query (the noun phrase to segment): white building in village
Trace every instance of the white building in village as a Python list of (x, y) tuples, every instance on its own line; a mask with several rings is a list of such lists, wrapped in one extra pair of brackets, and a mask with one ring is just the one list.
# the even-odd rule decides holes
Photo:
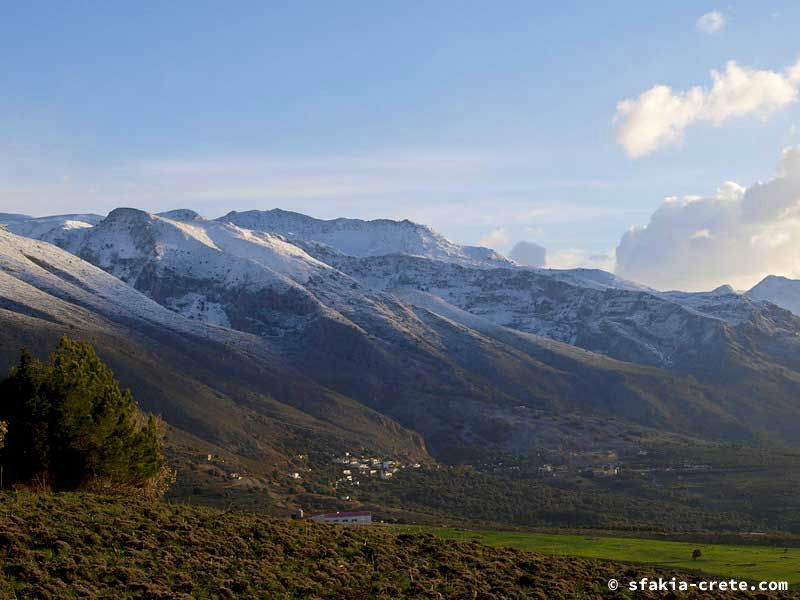
[(316, 515), (311, 517), (312, 521), (329, 523), (354, 525), (367, 525), (372, 523), (372, 512), (360, 511), (358, 512), (343, 512), (329, 513)]

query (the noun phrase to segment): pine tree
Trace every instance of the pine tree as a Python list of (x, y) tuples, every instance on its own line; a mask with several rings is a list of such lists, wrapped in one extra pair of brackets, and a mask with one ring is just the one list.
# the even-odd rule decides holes
[(50, 409), (47, 399), (41, 393), (42, 383), (45, 373), (44, 365), (23, 349), (18, 364), (12, 371), (9, 377), (0, 384), (0, 411), (2, 418), (10, 426), (5, 441), (3, 455), (14, 458), (10, 461), (5, 461), (11, 480), (29, 481), (40, 475), (46, 475), (49, 469), (50, 445), (49, 433)]
[(112, 372), (97, 356), (91, 345), (63, 337), (45, 364), (23, 351), (18, 365), (0, 386), (0, 419), (8, 421), (9, 433), (2, 456), (17, 481), (25, 481), (42, 474), (56, 489), (74, 489), (96, 478), (105, 478), (119, 483), (137, 484), (157, 475), (163, 464), (157, 425), (153, 417), (145, 418), (137, 408), (129, 391), (121, 389)]

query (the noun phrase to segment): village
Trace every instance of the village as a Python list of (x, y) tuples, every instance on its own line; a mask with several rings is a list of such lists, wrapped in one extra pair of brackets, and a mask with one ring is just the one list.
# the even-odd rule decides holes
[[(400, 471), (407, 468), (418, 469), (423, 465), (416, 462), (407, 464), (391, 458), (376, 456), (358, 456), (348, 451), (341, 456), (334, 457), (332, 461), (336, 466), (336, 478), (333, 482), (334, 489), (340, 494), (339, 499), (348, 501), (352, 499), (348, 489), (361, 487), (362, 481), (370, 480), (389, 481)], [(371, 511), (358, 511), (323, 513), (306, 516), (303, 509), (298, 509), (292, 517), (296, 519), (308, 518), (313, 521), (347, 525), (368, 525), (373, 523)], [(299, 478), (299, 473), (290, 473), (290, 478)]]
[[(393, 457), (368, 454), (357, 454), (347, 451), (342, 454), (331, 454), (325, 459), (330, 468), (325, 468), (322, 463), (316, 463), (316, 468), (312, 467), (312, 461), (307, 453), (296, 454), (288, 470), (282, 475), (275, 471), (272, 482), (277, 482), (283, 477), (289, 480), (287, 484), (291, 490), (293, 486), (319, 485), (311, 475), (313, 471), (317, 472), (316, 481), (321, 476), (334, 489), (341, 500), (351, 500), (349, 490), (359, 488), (366, 480), (389, 481), (404, 469), (419, 469), (422, 465), (416, 462), (406, 462)], [(210, 454), (197, 455), (192, 463), (192, 471), (202, 475), (227, 481), (226, 488), (235, 488), (239, 490), (246, 488), (266, 488), (269, 484), (263, 476), (229, 465), (222, 455)]]
[[(351, 487), (359, 487), (363, 479), (377, 479), (385, 481), (392, 479), (396, 473), (405, 468), (417, 469), (421, 467), (421, 463), (412, 463), (406, 464), (389, 458), (370, 456), (357, 456), (346, 451), (343, 456), (335, 457), (332, 462), (342, 466), (339, 475), (332, 485), (337, 491)], [(348, 494), (341, 499), (350, 499)]]

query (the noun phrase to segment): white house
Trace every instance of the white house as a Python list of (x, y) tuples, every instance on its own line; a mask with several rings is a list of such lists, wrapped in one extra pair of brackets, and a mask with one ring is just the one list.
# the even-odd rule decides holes
[(341, 512), (321, 514), (310, 517), (313, 521), (329, 523), (346, 524), (367, 525), (372, 523), (372, 517), (371, 512), (361, 511), (359, 512)]

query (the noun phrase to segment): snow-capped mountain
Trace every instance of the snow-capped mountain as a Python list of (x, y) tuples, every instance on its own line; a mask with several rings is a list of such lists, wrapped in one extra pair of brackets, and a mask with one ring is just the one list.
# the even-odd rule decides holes
[(627, 361), (670, 368), (692, 364), (737, 327), (750, 324), (768, 336), (783, 330), (788, 341), (794, 340), (790, 333), (800, 329), (800, 320), (777, 308), (734, 293), (729, 287), (706, 293), (657, 292), (622, 282), (612, 277), (585, 277), (585, 270), (557, 271), (522, 269), (476, 269), (406, 256), (393, 256), (366, 258), (329, 256), (329, 262), (369, 287), (393, 294), (413, 304), (420, 291), (497, 325), (536, 334)]
[[(310, 255), (293, 240), (266, 229), (246, 229), (244, 223), (288, 232), (288, 224), (302, 225), (308, 235), (363, 252), (422, 252), (451, 260), (486, 265), (478, 259), (496, 260), (503, 264), (512, 264), (488, 249), (463, 247), (453, 243), (429, 229), (409, 222), (339, 220), (326, 222), (283, 211), (236, 213), (211, 221), (186, 208), (153, 215), (136, 209), (123, 208), (112, 211), (107, 218), (80, 219), (75, 215), (15, 221), (8, 226), (12, 231), (59, 245), (98, 266), (184, 316), (264, 335), (282, 335), (300, 330), (320, 312), (345, 320), (361, 321), (365, 303), (369, 311), (381, 314), (373, 305), (384, 300), (368, 297), (350, 277)], [(310, 241), (317, 248), (339, 254), (332, 246)], [(349, 231), (354, 236), (351, 244), (344, 243)]]
[(379, 220), (367, 221), (341, 218), (332, 220), (321, 220), (297, 213), (276, 209), (267, 211), (231, 212), (218, 220), (231, 223), (250, 230), (280, 234), (291, 240), (299, 240), (326, 245), (343, 254), (359, 257), (380, 256), (390, 254), (403, 254), (479, 267), (509, 266), (513, 263), (493, 250), (488, 248), (456, 244), (428, 227), (408, 221)]
[(790, 311), (796, 315), (800, 315), (800, 280), (795, 280), (780, 276), (769, 275), (746, 293), (747, 295), (755, 299), (767, 301)]
[[(430, 292), (388, 289), (381, 269), (373, 268), (372, 279), (350, 274), (313, 256), (280, 236), (248, 230), (228, 222), (206, 221), (188, 213), (155, 215), (132, 209), (117, 209), (98, 225), (75, 234), (78, 256), (67, 254), (51, 245), (5, 233), (0, 239), (11, 259), (0, 266), (9, 279), (0, 309), (45, 323), (69, 319), (69, 303), (55, 315), (52, 298), (64, 298), (80, 307), (133, 328), (198, 340), (229, 336), (226, 347), (241, 347), (271, 365), (285, 361), (264, 391), (294, 389), (292, 369), (333, 394), (385, 415), (425, 437), (426, 442), (441, 458), (498, 446), (513, 451), (524, 451), (537, 441), (541, 426), (537, 414), (577, 411), (602, 422), (596, 441), (580, 427), (561, 422), (552, 443), (604, 444), (627, 428), (650, 427), (737, 439), (750, 437), (750, 422), (790, 422), (772, 413), (789, 414), (792, 410), (779, 403), (775, 410), (733, 392), (706, 388), (683, 375), (617, 361), (569, 345), (505, 327), (476, 313), (474, 305), (461, 309)], [(562, 286), (599, 293), (642, 294), (600, 285), (594, 276), (585, 289), (524, 269), (471, 268), (417, 257), (391, 255), (354, 261), (415, 260), (433, 269), (428, 279), (442, 278), (441, 267), (461, 273), (465, 283), (480, 277), (539, 277), (541, 286)], [(231, 376), (245, 377), (223, 352), (206, 360)], [(292, 402), (312, 403), (318, 416), (328, 411), (314, 400), (319, 394), (301, 392)], [(83, 324), (75, 330), (89, 332)]]
[(135, 320), (182, 333), (209, 338), (225, 343), (244, 344), (243, 336), (233, 331), (221, 328), (211, 328), (200, 322), (184, 319), (107, 272), (49, 243), (22, 237), (11, 233), (6, 226), (0, 226), (0, 308), (7, 308), (12, 305), (32, 314), (50, 312), (49, 318), (71, 322), (75, 310), (65, 305), (64, 312), (55, 312), (60, 304), (43, 300), (44, 295), (67, 300), (97, 314), (116, 319)]
[[(528, 444), (536, 423), (508, 415), (498, 405), (508, 402), (550, 410), (564, 401), (580, 410), (609, 411), (640, 423), (711, 427), (709, 421), (686, 421), (686, 414), (701, 414), (711, 405), (721, 428), (739, 435), (753, 425), (795, 435), (782, 415), (793, 414), (793, 399), (800, 390), (800, 319), (773, 304), (738, 294), (726, 286), (707, 293), (658, 292), (598, 270), (580, 269), (562, 271), (522, 267), (490, 254), (476, 255), (427, 229), (407, 222), (338, 220), (327, 222), (281, 211), (236, 213), (211, 221), (185, 209), (155, 215), (134, 209), (116, 209), (94, 226), (58, 229), (57, 243), (185, 318), (256, 335), (321, 384), (386, 413), (443, 445), (442, 433), (469, 440), (487, 412), (518, 423), (506, 443), (513, 446)], [(741, 396), (741, 390), (760, 390)]]
[(770, 304), (735, 293), (728, 285), (708, 293), (659, 292), (595, 269), (555, 270), (519, 267), (486, 249), (464, 247), (453, 243), (428, 228), (406, 221), (317, 220), (297, 213), (278, 210), (235, 213), (210, 221), (185, 208), (154, 215), (135, 209), (116, 209), (107, 217), (72, 215), (15, 221), (8, 226), (13, 231), (55, 243), (98, 266), (184, 316), (227, 327), (273, 336), (300, 331), (320, 313), (359, 326), (373, 317), (390, 313), (385, 306), (392, 298), (411, 305), (432, 297), (495, 325), (534, 334), (630, 362), (672, 368), (692, 365), (737, 331), (777, 336), (792, 348), (798, 320)]
[(77, 232), (62, 243), (64, 247), (105, 270), (168, 307), (188, 317), (223, 326), (270, 335), (279, 335), (302, 328), (311, 314), (327, 310), (303, 287), (313, 278), (321, 280), (340, 277), (332, 268), (306, 254), (303, 250), (275, 235), (247, 230), (230, 223), (206, 220), (188, 211), (176, 211), (155, 216), (139, 209), (115, 209), (97, 226)]
[(297, 439), (311, 435), (321, 444), (336, 448), (350, 448), (353, 437), (372, 447), (420, 456), (425, 454), (419, 435), (402, 428), (396, 421), (321, 386), (295, 368), (263, 337), (212, 325), (176, 314), (107, 272), (49, 243), (16, 236), (0, 225), (0, 355), (0, 370), (4, 371), (17, 360), (21, 346), (39, 354), (49, 351), (60, 336), (67, 335), (90, 341), (128, 387), (132, 387), (145, 409), (159, 414), (181, 433), (181, 441), (201, 439), (227, 455), (262, 460), (272, 465), (281, 464)]

